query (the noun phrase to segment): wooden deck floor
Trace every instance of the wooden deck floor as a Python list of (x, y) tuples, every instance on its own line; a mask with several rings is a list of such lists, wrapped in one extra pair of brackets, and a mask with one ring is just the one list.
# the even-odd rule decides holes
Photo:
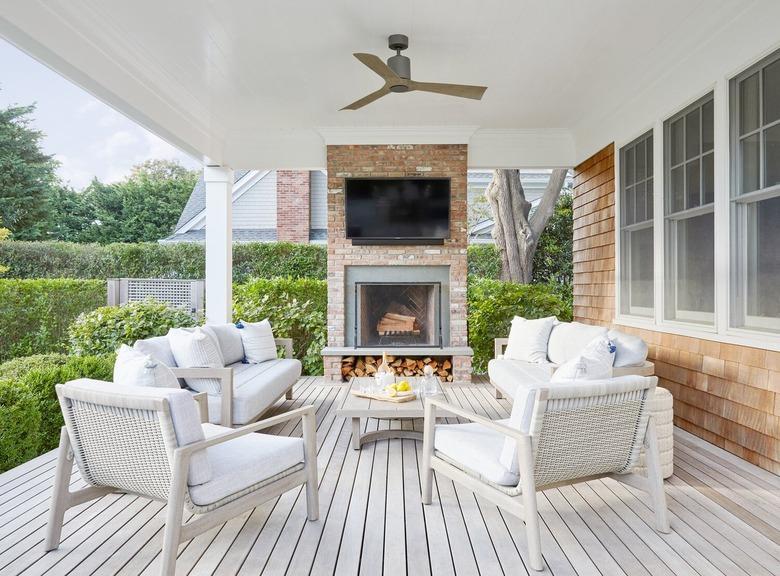
[[(522, 523), (448, 480), (437, 478), (432, 506), (421, 506), (419, 472), (421, 445), (412, 440), (385, 440), (356, 451), (350, 448), (350, 424), (333, 414), (342, 387), (326, 386), (317, 378), (306, 378), (296, 386), (294, 400), (280, 404), (279, 411), (307, 403), (317, 406), (321, 520), (312, 524), (305, 520), (305, 496), (297, 489), (181, 546), (176, 573), (204, 575), (293, 574), (395, 575), (408, 574), (527, 574), (527, 553)], [(675, 432), (675, 475), (665, 483), (674, 532), (664, 536), (655, 532), (646, 496), (609, 479), (544, 492), (540, 499), (543, 551), (548, 573), (559, 575), (623, 574), (627, 575), (670, 574), (761, 576), (780, 573), (780, 479), (680, 430)], [(68, 512), (60, 550), (44, 555), (42, 541), (55, 464), (53, 451), (0, 476), (0, 574), (157, 574), (165, 506), (136, 496), (111, 495)], [(506, 417), (509, 404), (494, 399), (485, 385), (450, 389), (454, 401), (493, 418)], [(399, 425), (395, 422), (369, 420), (362, 425), (371, 430)], [(300, 435), (300, 427), (283, 426), (274, 433)], [(73, 476), (74, 485), (82, 484), (77, 472)]]

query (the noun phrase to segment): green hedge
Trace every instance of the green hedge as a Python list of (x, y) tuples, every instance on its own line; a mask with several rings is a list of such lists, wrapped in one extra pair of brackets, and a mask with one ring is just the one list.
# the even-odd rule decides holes
[(234, 285), (233, 296), (234, 321), (242, 320), (252, 322), (268, 318), (272, 324), (275, 337), (293, 337), (295, 356), (302, 361), (304, 374), (323, 374), (321, 351), (326, 344), (327, 334), (327, 284), (324, 280), (306, 279), (278, 278), (276, 279), (256, 279), (241, 285)]
[(15, 360), (0, 365), (0, 472), (7, 470), (56, 447), (59, 442), (59, 431), (64, 422), (56, 395), (55, 385), (83, 377), (104, 380), (112, 380), (114, 355), (98, 357), (74, 357), (64, 358), (60, 353)]
[(501, 260), (499, 252), (494, 244), (475, 244), (469, 246), (467, 252), (468, 270), (469, 276), (494, 279), (500, 279), (501, 269)]
[[(5, 277), (22, 278), (44, 278), (59, 277), (104, 279), (114, 277), (203, 278), (205, 264), (204, 245), (195, 243), (161, 244), (157, 243), (117, 244), (100, 245), (59, 242), (26, 242), (14, 241), (0, 243), (0, 262), (9, 267)], [(275, 243), (251, 243), (233, 244), (233, 267), (234, 281), (242, 282), (252, 277), (297, 277), (326, 278), (326, 248), (321, 245), (308, 245), (279, 242)]]
[(77, 355), (89, 355), (110, 354), (114, 352), (123, 344), (131, 345), (137, 340), (166, 334), (170, 328), (192, 326), (197, 323), (189, 314), (181, 310), (170, 308), (166, 304), (150, 300), (131, 303), (119, 307), (105, 306), (79, 316), (68, 329), (70, 352)]
[(475, 372), (481, 373), (486, 371), (488, 362), (493, 356), (494, 338), (507, 337), (512, 318), (517, 315), (527, 318), (538, 318), (555, 315), (562, 321), (570, 321), (572, 317), (571, 305), (557, 293), (555, 287), (548, 285), (523, 285), (488, 279), (470, 278), (468, 288), (468, 322), (469, 344), (474, 349), (473, 366)]
[(91, 280), (59, 279), (28, 279), (24, 280), (0, 279), (0, 362), (16, 357), (63, 350), (68, 327), (79, 314), (92, 310), (105, 303), (106, 295), (105, 281)]

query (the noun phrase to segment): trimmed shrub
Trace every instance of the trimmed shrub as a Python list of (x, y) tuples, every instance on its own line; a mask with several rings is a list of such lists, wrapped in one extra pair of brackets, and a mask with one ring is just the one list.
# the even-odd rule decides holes
[[(59, 242), (25, 242), (15, 241), (0, 243), (0, 260), (10, 268), (4, 276), (18, 278), (42, 278), (59, 277), (104, 279), (114, 277), (163, 278), (203, 278), (205, 273), (204, 244), (193, 243), (161, 244), (157, 243), (115, 244), (102, 245)], [(234, 281), (242, 282), (252, 277), (297, 277), (326, 278), (326, 250), (324, 246), (278, 242), (274, 243), (251, 243), (233, 244)]]
[(68, 327), (79, 315), (105, 304), (106, 294), (105, 282), (96, 280), (54, 279), (0, 279), (0, 362), (15, 357), (63, 350)]
[(0, 380), (0, 473), (13, 468), (41, 454), (38, 448), (40, 422), (41, 418), (36, 399), (27, 388), (12, 380)]
[(468, 265), (468, 272), (470, 276), (500, 280), (501, 268), (501, 260), (499, 252), (494, 244), (475, 244), (469, 246), (467, 251)]
[(322, 280), (306, 279), (278, 278), (276, 279), (256, 279), (241, 285), (234, 286), (233, 299), (234, 319), (255, 322), (268, 318), (272, 325), (275, 337), (293, 337), (295, 357), (302, 361), (304, 374), (323, 374), (321, 351), (326, 344), (327, 332), (327, 283)]
[(123, 344), (132, 345), (136, 340), (151, 337), (165, 335), (170, 328), (194, 326), (196, 322), (189, 314), (181, 310), (171, 308), (165, 304), (150, 299), (143, 302), (136, 302), (117, 307), (104, 306), (85, 314), (80, 315), (68, 330), (70, 348), (70, 352), (77, 355), (96, 355), (113, 353)]
[(555, 315), (562, 321), (570, 321), (572, 316), (571, 307), (548, 285), (525, 285), (489, 279), (470, 278), (468, 288), (468, 304), (469, 308), (468, 321), (469, 344), (474, 349), (473, 366), (475, 372), (482, 373), (486, 371), (488, 362), (493, 356), (494, 338), (508, 336), (511, 319), (516, 315), (528, 318), (539, 318)]
[(21, 378), (29, 372), (34, 370), (38, 370), (61, 366), (67, 363), (72, 357), (65, 354), (54, 353), (48, 354), (39, 354), (16, 358), (0, 364), (0, 380), (5, 379), (16, 380)]

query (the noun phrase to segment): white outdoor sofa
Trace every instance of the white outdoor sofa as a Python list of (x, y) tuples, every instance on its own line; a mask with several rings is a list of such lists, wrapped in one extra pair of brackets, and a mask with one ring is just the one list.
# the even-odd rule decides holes
[[(603, 336), (614, 340), (617, 346), (615, 364), (612, 370), (612, 378), (630, 375), (653, 376), (655, 369), (654, 364), (646, 359), (633, 363), (626, 362), (621, 354), (621, 341), (630, 340), (635, 343), (638, 338), (604, 327), (575, 322), (555, 324), (550, 334), (547, 351), (548, 362), (534, 363), (504, 358), (503, 354), (509, 338), (496, 338), (494, 347), (495, 355), (488, 365), (488, 374), (497, 398), (507, 397), (513, 401), (519, 390), (549, 386), (551, 376), (560, 365), (576, 356), (594, 339)], [(673, 474), (673, 398), (670, 392), (664, 388), (657, 387), (649, 398), (650, 413), (653, 415), (658, 438), (662, 477), (667, 478)], [(641, 473), (645, 465), (644, 451), (640, 457), (637, 471)], [(628, 357), (629, 361), (637, 359)]]
[(204, 330), (209, 331), (217, 341), (225, 366), (221, 368), (182, 368), (177, 366), (167, 336), (155, 337), (136, 341), (133, 348), (170, 367), (183, 385), (186, 378), (217, 378), (220, 382), (219, 393), (207, 395), (209, 422), (229, 426), (245, 425), (258, 419), (282, 397), (292, 400), (292, 389), (302, 373), (301, 361), (293, 358), (293, 340), (288, 338), (275, 338), (276, 345), (284, 348), (285, 357), (254, 364), (243, 364), (244, 350), (239, 330), (234, 324), (204, 325)]
[[(59, 548), (64, 514), (70, 508), (114, 492), (136, 494), (167, 503), (160, 574), (167, 576), (174, 574), (179, 544), (190, 539), (298, 486), (306, 485), (307, 513), (309, 521), (317, 520), (319, 514), (315, 411), (313, 406), (306, 406), (236, 429), (206, 423), (206, 414), (189, 392), (181, 389), (123, 385), (81, 378), (56, 388), (65, 423), (61, 433), (53, 495), (44, 546), (46, 551)], [(302, 438), (254, 433), (293, 419), (302, 419)], [(74, 460), (83, 479), (90, 487), (74, 491), (69, 490)], [(183, 524), (184, 509), (196, 516)]]
[[(530, 565), (533, 570), (544, 570), (541, 546), (536, 492), (545, 489), (609, 476), (648, 492), (655, 513), (656, 529), (666, 534), (670, 529), (660, 465), (654, 419), (648, 410), (647, 399), (651, 397), (657, 382), (656, 377), (624, 376), (618, 378), (563, 384), (528, 391), (516, 400), (510, 420), (493, 421), (438, 399), (426, 399), (422, 469), (422, 502), (429, 505), (432, 500), (432, 470), (455, 481), (525, 522)], [(464, 424), (436, 425), (437, 408), (470, 421)], [(647, 469), (641, 476), (635, 472), (641, 449), (647, 453)]]

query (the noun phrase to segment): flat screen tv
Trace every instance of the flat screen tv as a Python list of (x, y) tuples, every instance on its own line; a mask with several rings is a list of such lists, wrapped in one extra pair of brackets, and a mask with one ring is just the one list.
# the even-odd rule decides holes
[(439, 244), (449, 237), (450, 221), (450, 178), (348, 178), (345, 185), (346, 235), (356, 244)]

